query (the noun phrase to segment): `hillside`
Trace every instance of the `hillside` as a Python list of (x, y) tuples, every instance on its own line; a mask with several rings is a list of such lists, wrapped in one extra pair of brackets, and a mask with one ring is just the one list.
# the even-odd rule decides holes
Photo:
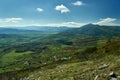
[(100, 37), (104, 36), (107, 37), (116, 36), (120, 36), (120, 26), (103, 26), (91, 24), (86, 24), (88, 25), (85, 25), (79, 28), (73, 28), (59, 34), (62, 34), (66, 36), (73, 35), (74, 36), (78, 35), (83, 36), (90, 36), (99, 37), (100, 35)]
[[(14, 72), (8, 73), (5, 73), (1, 75), (1, 79), (6, 80), (9, 78), (11, 79), (14, 75), (14, 79), (22, 79), (36, 80), (40, 79), (45, 80), (56, 80), (54, 79), (61, 80), (93, 80), (97, 75), (101, 75), (98, 79), (102, 80), (106, 80), (109, 79), (109, 73), (114, 72), (118, 75), (120, 74), (119, 68), (120, 64), (119, 59), (120, 61), (120, 54), (119, 56), (120, 50), (120, 44), (117, 40), (117, 42), (110, 42), (103, 45), (99, 46), (95, 48), (95, 47), (86, 48), (84, 51), (80, 52), (77, 52), (73, 55), (76, 55), (76, 57), (69, 60), (64, 60), (61, 62), (54, 62), (49, 64), (45, 64), (45, 65), (39, 68), (27, 70)], [(98, 68), (104, 64), (109, 64), (108, 67), (102, 68), (104, 69), (100, 69)], [(22, 76), (26, 76), (23, 78), (22, 77)], [(83, 54), (86, 53), (88, 54)], [(8, 75), (9, 75), (10, 76), (6, 76)], [(104, 53), (101, 53), (102, 52)]]
[(43, 38), (56, 34), (62, 31), (64, 31), (70, 28), (62, 27), (58, 28), (60, 27), (44, 27), (46, 28), (42, 27), (34, 27), (36, 26), (32, 27), (28, 26), (30, 27), (20, 27), (6, 28), (1, 27), (0, 30), (0, 47), (8, 46), (9, 45), (13, 45), (32, 42), (38, 41)]
[(28, 26), (26, 27), (17, 27), (15, 28), (14, 26), (15, 29), (28, 30), (40, 31), (45, 32), (59, 32), (64, 31), (70, 29), (67, 27), (62, 26), (64, 27), (57, 27), (51, 26), (53, 27), (45, 26)]
[[(0, 76), (2, 80), (6, 80), (10, 79), (14, 80), (14, 79), (18, 80), (29, 76), (30, 80), (35, 80), (39, 79), (44, 80), (55, 80), (53, 79), (61, 80), (65, 79), (66, 80), (73, 80), (71, 79), (76, 78), (79, 80), (93, 80), (93, 79), (96, 75), (103, 74), (106, 70), (108, 72), (105, 74), (111, 73), (109, 72), (114, 71), (118, 74), (120, 74), (120, 72), (114, 67), (118, 67), (119, 62), (115, 62), (115, 59), (119, 61), (120, 55), (119, 57), (120, 49), (120, 31), (119, 26), (102, 26), (90, 24), (89, 24), (79, 28), (70, 28), (66, 30), (55, 31), (55, 33), (51, 31), (53, 33), (49, 33), (47, 30), (44, 34), (40, 32), (42, 31), (37, 31), (33, 30), (33, 32), (30, 30), (17, 30), (21, 33), (25, 33), (24, 36), (23, 38), (23, 34), (15, 33), (14, 34), (22, 36), (20, 41), (16, 40), (15, 41), (15, 37), (11, 37), (12, 36), (14, 31), (10, 32), (12, 30), (8, 31), (12, 34), (4, 34), (7, 35), (12, 35), (9, 37), (5, 38), (0, 38), (1, 40), (5, 40), (7, 44), (3, 47), (3, 45), (0, 49)], [(100, 71), (102, 70), (98, 70), (98, 67), (103, 64), (107, 64), (110, 63), (110, 67), (105, 70)], [(9, 45), (8, 41), (12, 41), (15, 44)], [(100, 78), (103, 80), (108, 78), (108, 76), (107, 76)], [(31, 34), (29, 35), (25, 35), (27, 33)], [(18, 40), (21, 38), (17, 37)], [(95, 74), (90, 74), (92, 72)]]

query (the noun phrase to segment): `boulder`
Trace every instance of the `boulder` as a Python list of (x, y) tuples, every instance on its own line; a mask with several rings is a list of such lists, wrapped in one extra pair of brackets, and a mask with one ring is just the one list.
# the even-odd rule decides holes
[(109, 77), (113, 78), (117, 78), (117, 75), (113, 72), (112, 71), (109, 75)]
[(116, 74), (115, 72), (112, 72), (109, 74), (110, 80), (120, 80)]
[(98, 68), (101, 69), (99, 70), (107, 68), (108, 66), (109, 68), (109, 64), (104, 64)]

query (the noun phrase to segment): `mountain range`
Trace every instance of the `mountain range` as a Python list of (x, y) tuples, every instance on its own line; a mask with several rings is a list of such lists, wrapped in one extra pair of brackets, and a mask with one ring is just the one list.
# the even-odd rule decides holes
[(21, 33), (28, 32), (42, 32), (40, 33), (46, 32), (44, 33), (51, 32), (59, 32), (59, 34), (65, 34), (65, 35), (69, 34), (67, 35), (71, 34), (75, 35), (76, 34), (84, 35), (93, 36), (115, 36), (113, 35), (119, 36), (120, 34), (120, 26), (105, 26), (90, 24), (86, 24), (88, 25), (85, 25), (81, 27), (76, 28), (62, 27), (52, 27), (42, 26), (44, 27), (40, 26), (42, 27), (36, 26), (21, 27), (18, 27), (14, 28), (16, 27), (12, 28), (14, 27), (10, 28), (0, 28), (0, 34), (5, 34), (10, 33), (8, 34), (13, 33), (18, 33), (23, 32)]

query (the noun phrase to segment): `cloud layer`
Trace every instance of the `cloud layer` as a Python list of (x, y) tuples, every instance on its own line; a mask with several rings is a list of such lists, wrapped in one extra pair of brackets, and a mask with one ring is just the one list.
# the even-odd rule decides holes
[(10, 22), (11, 22), (15, 23), (20, 21), (24, 19), (22, 18), (6, 18), (4, 19), (0, 19), (0, 22), (7, 22), (5, 23)]
[(116, 23), (114, 22), (118, 19), (114, 18), (106, 18), (102, 19), (99, 19), (101, 20), (96, 23), (93, 24), (104, 25), (115, 25)]
[(56, 23), (44, 24), (32, 24), (32, 26), (44, 26), (57, 27), (64, 27), (62, 26), (71, 27), (80, 27), (86, 24), (87, 23), (83, 23), (71, 22), (63, 22), (61, 23)]
[(60, 13), (65, 13), (70, 12), (70, 11), (67, 7), (62, 4), (61, 5), (57, 5), (55, 8), (55, 10), (62, 12)]

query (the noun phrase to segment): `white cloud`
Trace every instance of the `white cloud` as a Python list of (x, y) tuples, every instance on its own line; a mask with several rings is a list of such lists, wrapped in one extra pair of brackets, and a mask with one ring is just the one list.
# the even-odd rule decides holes
[(40, 8), (35, 9), (39, 12), (43, 12), (44, 10), (41, 8)]
[(71, 22), (64, 22), (62, 23), (56, 23), (44, 24), (46, 25), (42, 24), (32, 24), (32, 26), (45, 26), (58, 27), (66, 26), (67, 27), (80, 27), (88, 23), (83, 23)]
[(118, 19), (114, 18), (103, 18), (105, 19), (100, 19), (100, 21), (93, 24), (104, 25), (118, 25), (114, 22)]
[(81, 1), (77, 1), (73, 3), (71, 3), (75, 6), (81, 6), (85, 4)]
[(70, 12), (70, 11), (67, 7), (62, 4), (57, 6), (56, 6), (55, 10), (62, 12), (60, 13), (65, 13)]
[(80, 27), (84, 25), (84, 23), (71, 22), (66, 22), (62, 23), (63, 26), (74, 27)]
[(3, 18), (5, 19), (0, 19), (0, 22), (4, 23), (5, 22), (6, 23), (11, 22), (15, 23), (20, 21), (24, 19), (22, 18)]

